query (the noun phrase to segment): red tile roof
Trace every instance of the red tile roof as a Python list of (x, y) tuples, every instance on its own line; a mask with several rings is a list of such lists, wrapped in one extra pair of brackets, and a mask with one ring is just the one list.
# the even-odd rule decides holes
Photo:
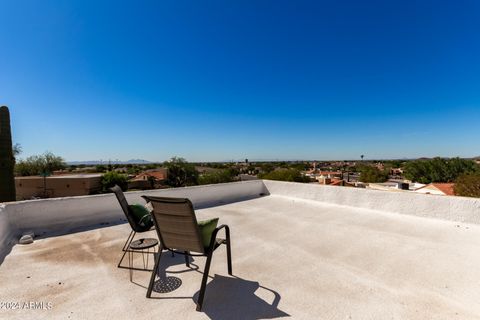
[(434, 186), (436, 188), (444, 193), (444, 194), (449, 195), (455, 195), (454, 188), (455, 183), (431, 183), (430, 185)]
[(144, 180), (144, 177), (152, 177), (157, 180), (164, 180), (166, 179), (166, 175), (165, 172), (159, 171), (153, 171), (149, 172), (143, 172), (137, 175), (134, 179), (135, 180)]

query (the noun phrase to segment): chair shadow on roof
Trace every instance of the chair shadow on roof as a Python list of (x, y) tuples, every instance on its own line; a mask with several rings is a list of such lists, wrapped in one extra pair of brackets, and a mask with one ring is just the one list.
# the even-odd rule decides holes
[[(234, 276), (223, 276), (215, 274), (206, 286), (209, 293), (209, 298), (205, 303), (202, 310), (209, 318), (214, 320), (225, 319), (271, 319), (291, 316), (277, 307), (281, 298), (280, 294), (273, 290), (260, 285), (259, 282), (244, 279)], [(202, 272), (194, 262), (193, 257), (190, 257), (190, 267), (185, 267), (184, 257), (178, 255), (172, 256), (164, 252), (164, 256), (157, 271), (158, 280), (154, 284), (153, 290), (158, 293), (169, 293), (179, 288), (182, 284), (182, 280), (174, 275), (186, 272)], [(198, 291), (192, 296), (159, 296), (151, 298), (160, 300), (191, 299), (196, 303), (200, 291)], [(167, 270), (177, 266), (184, 266), (176, 271)], [(255, 293), (260, 293), (263, 297), (268, 297), (269, 302), (264, 300)]]
[[(166, 252), (163, 252), (163, 256), (162, 258), (156, 274), (159, 279), (155, 282), (154, 286), (153, 291), (160, 293), (166, 293), (171, 292), (177, 289), (181, 286), (182, 282), (176, 279), (175, 274), (180, 274), (188, 272), (194, 272), (198, 270), (199, 266), (194, 263), (194, 257), (188, 257), (190, 265), (189, 267), (185, 267), (185, 257), (181, 255), (171, 255)], [(135, 282), (132, 282), (146, 289), (148, 289), (146, 285)], [(165, 297), (156, 297), (156, 299), (165, 299)], [(175, 283), (175, 287), (171, 287), (171, 283)], [(171, 290), (166, 291), (165, 287), (167, 287)], [(190, 297), (177, 297), (180, 298), (192, 298)], [(176, 268), (174, 267), (183, 266), (180, 268)], [(170, 269), (173, 267), (175, 270)], [(155, 253), (155, 257), (156, 255), (159, 253)], [(168, 297), (171, 298), (176, 298), (174, 297)]]
[[(209, 294), (209, 298), (203, 306), (202, 311), (211, 319), (270, 319), (284, 317), (289, 317), (290, 315), (277, 308), (281, 298), (280, 294), (273, 290), (260, 285), (259, 282), (248, 280), (233, 276), (223, 276), (216, 274), (206, 287)], [(268, 297), (267, 302), (254, 293), (258, 292), (264, 297)], [(196, 302), (199, 292), (194, 295), (193, 300)]]

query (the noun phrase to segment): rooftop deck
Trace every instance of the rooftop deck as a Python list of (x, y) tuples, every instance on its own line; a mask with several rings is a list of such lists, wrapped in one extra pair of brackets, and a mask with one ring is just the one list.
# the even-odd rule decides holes
[[(164, 254), (159, 275), (179, 288), (169, 293), (154, 293), (155, 299), (145, 299), (150, 273), (135, 271), (130, 283), (128, 270), (116, 268), (123, 244), (131, 228), (126, 224), (92, 225), (56, 236), (49, 232), (29, 245), (14, 245), (0, 267), (0, 302), (51, 302), (51, 310), (0, 310), (0, 318), (42, 318), (83, 319), (88, 318), (137, 319), (266, 319), (279, 317), (331, 319), (479, 319), (480, 313), (480, 225), (401, 214), (312, 200), (312, 192), (301, 197), (293, 192), (287, 196), (279, 190), (289, 185), (265, 182), (272, 194), (241, 201), (230, 201), (226, 204), (204, 205), (195, 192), (191, 194), (201, 208), (196, 211), (199, 219), (219, 216), (221, 222), (231, 226), (234, 278), (227, 275), (225, 247), (218, 249), (214, 255), (202, 313), (195, 311), (195, 300), (199, 289), (205, 258), (192, 258), (191, 269), (185, 266), (183, 256)], [(466, 200), (476, 215), (478, 203)], [(245, 184), (250, 190), (260, 182)], [(291, 190), (303, 188), (296, 184), (290, 184)], [(435, 200), (436, 196), (414, 195)]]

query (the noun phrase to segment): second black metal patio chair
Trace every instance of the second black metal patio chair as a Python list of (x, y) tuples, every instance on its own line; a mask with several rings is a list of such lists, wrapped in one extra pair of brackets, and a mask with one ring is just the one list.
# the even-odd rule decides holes
[(145, 239), (140, 239), (134, 242), (135, 234), (146, 232), (151, 230), (153, 226), (153, 221), (150, 214), (144, 214), (140, 218), (135, 214), (134, 210), (137, 209), (130, 205), (128, 203), (121, 188), (117, 185), (110, 189), (115, 195), (132, 229), (122, 249), (123, 254), (117, 266), (119, 268), (142, 271), (151, 271), (148, 267), (148, 250), (147, 257), (147, 266), (144, 265), (144, 268), (133, 268), (133, 257), (129, 257), (129, 267), (122, 266), (122, 262), (126, 254), (140, 253), (144, 254), (144, 249), (148, 249), (157, 245), (159, 240), (153, 238)]
[[(208, 276), (213, 253), (220, 245), (225, 244), (227, 251), (227, 256), (228, 274), (232, 275), (231, 249), (230, 240), (230, 231), (228, 225), (222, 225), (215, 228), (218, 219), (215, 219), (215, 226), (206, 232), (202, 232), (196, 218), (191, 200), (184, 198), (172, 198), (164, 197), (142, 196), (146, 201), (151, 203), (153, 207), (152, 215), (156, 229), (160, 242), (158, 254), (155, 262), (146, 296), (150, 299), (161, 257), (162, 250), (166, 250), (185, 255), (185, 263), (189, 267), (189, 256), (206, 256), (207, 258), (200, 289), (196, 310), (201, 311), (203, 303)], [(217, 234), (221, 229), (225, 229), (225, 239), (216, 239)]]

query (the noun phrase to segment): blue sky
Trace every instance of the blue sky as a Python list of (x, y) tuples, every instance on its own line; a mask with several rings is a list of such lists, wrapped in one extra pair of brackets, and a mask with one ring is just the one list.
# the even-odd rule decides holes
[(191, 161), (219, 161), (236, 159), (358, 159), (362, 153), (367, 158), (396, 158), (430, 156), (480, 156), (480, 1), (84, 1), (45, 1), (0, 1), (0, 104), (10, 106), (14, 140), (23, 146), (23, 157), (49, 150), (69, 160), (122, 159), (139, 158), (161, 162), (177, 154)]

